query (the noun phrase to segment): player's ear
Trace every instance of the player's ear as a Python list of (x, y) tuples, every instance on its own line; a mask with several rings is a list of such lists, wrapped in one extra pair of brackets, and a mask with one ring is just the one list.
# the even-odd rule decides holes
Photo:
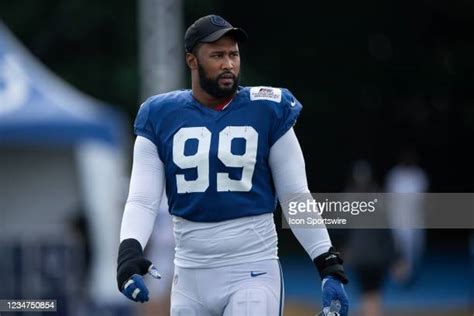
[(186, 62), (188, 66), (191, 70), (197, 69), (198, 67), (197, 57), (191, 53), (186, 53)]

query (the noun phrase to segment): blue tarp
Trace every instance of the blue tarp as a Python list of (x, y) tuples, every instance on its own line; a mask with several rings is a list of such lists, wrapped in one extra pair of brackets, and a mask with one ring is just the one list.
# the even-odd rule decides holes
[(95, 99), (83, 94), (54, 75), (29, 53), (0, 21), (0, 144), (48, 144), (52, 145), (63, 144), (68, 145), (92, 139), (106, 142), (116, 146), (122, 142), (123, 134), (123, 117), (119, 112)]

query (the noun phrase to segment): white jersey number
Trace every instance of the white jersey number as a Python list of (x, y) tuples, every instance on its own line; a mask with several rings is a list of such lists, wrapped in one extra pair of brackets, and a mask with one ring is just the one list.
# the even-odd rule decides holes
[[(174, 135), (173, 142), (173, 160), (176, 165), (182, 169), (197, 168), (197, 176), (196, 180), (186, 180), (183, 174), (176, 175), (177, 191), (178, 193), (199, 192), (205, 192), (209, 185), (209, 153), (211, 141), (211, 133), (206, 127), (192, 127), (188, 128), (182, 128)], [(197, 152), (193, 155), (185, 156), (184, 151), (186, 141), (191, 139), (196, 139), (198, 142)]]
[[(252, 187), (252, 179), (255, 167), (258, 143), (258, 134), (254, 128), (250, 126), (230, 126), (225, 128), (219, 133), (218, 148), (218, 158), (226, 167), (233, 167), (242, 168), (242, 176), (240, 180), (235, 180), (230, 178), (229, 173), (217, 172), (217, 191), (221, 192), (230, 191), (249, 192)], [(189, 127), (187, 128), (182, 128), (174, 135), (173, 142), (173, 160), (176, 165), (182, 169), (197, 168), (197, 178), (194, 180), (186, 180), (183, 174), (176, 175), (177, 193), (205, 192), (209, 186), (209, 155), (211, 140), (211, 132), (205, 127)], [(232, 139), (241, 138), (245, 139), (246, 144), (244, 154), (240, 155), (233, 154), (231, 151)], [(192, 155), (184, 155), (185, 141), (193, 139), (198, 140), (197, 152)]]

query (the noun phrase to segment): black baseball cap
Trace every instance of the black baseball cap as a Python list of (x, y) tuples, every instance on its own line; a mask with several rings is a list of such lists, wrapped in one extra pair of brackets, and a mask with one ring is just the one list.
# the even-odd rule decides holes
[(233, 27), (228, 21), (217, 15), (208, 15), (198, 19), (186, 30), (184, 39), (186, 52), (191, 52), (195, 45), (201, 42), (208, 43), (216, 41), (226, 34), (232, 35), (238, 42), (245, 41), (248, 37), (246, 32), (242, 29)]

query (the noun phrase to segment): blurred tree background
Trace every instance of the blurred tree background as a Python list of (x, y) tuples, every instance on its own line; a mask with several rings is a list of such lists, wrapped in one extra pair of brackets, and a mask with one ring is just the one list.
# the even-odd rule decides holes
[[(269, 85), (289, 88), (305, 106), (296, 128), (306, 157), (311, 191), (332, 192), (343, 190), (353, 161), (360, 158), (367, 159), (373, 164), (376, 178), (382, 184), (387, 170), (394, 164), (401, 149), (407, 146), (415, 147), (431, 180), (430, 192), (472, 192), (474, 181), (472, 145), (474, 130), (474, 2), (467, 0), (442, 1), (438, 0), (329, 2), (281, 1), (184, 1), (186, 27), (200, 16), (211, 13), (219, 14), (249, 32), (249, 41), (242, 45), (243, 85)], [(42, 61), (58, 75), (84, 92), (109, 103), (127, 113), (131, 126), (139, 104), (138, 52), (137, 1), (22, 0), (4, 1), (0, 3), (0, 17), (21, 41)]]

